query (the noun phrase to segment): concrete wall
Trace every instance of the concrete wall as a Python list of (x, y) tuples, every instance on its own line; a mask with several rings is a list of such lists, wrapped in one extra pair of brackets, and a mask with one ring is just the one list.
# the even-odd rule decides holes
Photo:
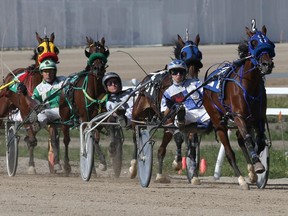
[(104, 36), (109, 46), (161, 45), (172, 44), (178, 34), (185, 37), (185, 28), (189, 29), (190, 37), (192, 41), (199, 32), (201, 39), (201, 44), (218, 44), (237, 43), (245, 37), (244, 26), (250, 27), (250, 19), (255, 18), (259, 29), (265, 24), (268, 29), (268, 37), (275, 42), (288, 42), (287, 12), (288, 0), (279, 0), (275, 1), (267, 0), (155, 0), (0, 0), (0, 36), (1, 48), (28, 48), (36, 46), (35, 34), (36, 30), (43, 37), (45, 27), (48, 35), (54, 31), (56, 37), (55, 42), (59, 47), (66, 47), (85, 46), (85, 35), (96, 39)]

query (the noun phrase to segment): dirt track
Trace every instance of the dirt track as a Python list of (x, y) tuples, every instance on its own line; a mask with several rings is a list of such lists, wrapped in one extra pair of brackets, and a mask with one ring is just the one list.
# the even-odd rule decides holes
[[(123, 171), (119, 179), (113, 179), (111, 171), (99, 172), (99, 177), (93, 176), (89, 182), (83, 182), (79, 175), (77, 163), (73, 167), (73, 172), (68, 178), (61, 175), (52, 175), (47, 173), (48, 169), (46, 161), (36, 160), (36, 165), (38, 169), (38, 174), (33, 176), (25, 174), (26, 169), (19, 167), (19, 171), (15, 177), (8, 177), (5, 172), (1, 171), (0, 176), (1, 180), (0, 187), (1, 192), (0, 201), (0, 211), (3, 216), (25, 215), (29, 216), (36, 215), (102, 215), (108, 216), (116, 215), (120, 216), (133, 215), (137, 216), (150, 215), (237, 215), (241, 216), (250, 215), (258, 216), (283, 215), (287, 215), (288, 211), (287, 201), (288, 199), (288, 179), (270, 180), (265, 190), (260, 190), (253, 186), (250, 191), (244, 191), (240, 190), (235, 178), (222, 177), (219, 181), (215, 181), (210, 177), (201, 178), (202, 184), (199, 186), (193, 186), (187, 183), (185, 177), (174, 176), (170, 184), (157, 184), (152, 181), (149, 188), (143, 188), (139, 185), (138, 179), (130, 180), (127, 175), (127, 170)], [(20, 164), (27, 164), (27, 159), (20, 158)]]
[[(79, 176), (79, 167), (77, 163), (73, 166), (73, 173), (69, 177), (48, 174), (47, 161), (36, 161), (37, 175), (30, 176), (26, 174), (27, 159), (20, 158), (18, 171), (16, 176), (11, 178), (7, 176), (4, 157), (0, 161), (0, 188), (1, 192), (0, 199), (0, 215), (64, 215), (136, 215), (242, 215), (256, 216), (273, 215), (288, 215), (288, 179), (269, 180), (266, 190), (260, 190), (253, 186), (250, 191), (241, 191), (235, 178), (222, 178), (216, 182), (210, 177), (201, 179), (202, 185), (195, 187), (189, 185), (185, 179), (173, 178), (171, 184), (157, 184), (152, 181), (149, 188), (141, 188), (137, 179), (132, 180), (128, 178), (126, 168), (119, 179), (113, 179), (111, 172), (101, 173), (97, 178), (93, 177), (89, 182), (83, 182)], [(146, 47), (142, 48), (134, 48), (122, 49), (130, 53), (148, 73), (162, 68), (169, 62), (172, 55), (172, 47)], [(126, 81), (134, 78), (141, 79), (145, 75), (127, 54), (115, 52), (120, 49), (113, 48), (109, 60), (109, 70), (118, 72)], [(74, 50), (61, 50), (59, 68), (59, 74), (67, 75), (82, 70), (87, 62), (82, 49)], [(202, 46), (204, 71), (212, 64), (226, 60), (236, 60), (236, 45), (228, 45), (226, 46)], [(29, 51), (18, 51), (2, 52), (2, 59), (11, 69), (28, 66), (32, 63), (29, 58), (33, 52)], [(284, 73), (288, 71), (286, 64), (288, 44), (276, 45), (275, 73)], [(287, 86), (287, 79), (268, 79), (267, 86)], [(8, 70), (4, 69), (4, 75)]]

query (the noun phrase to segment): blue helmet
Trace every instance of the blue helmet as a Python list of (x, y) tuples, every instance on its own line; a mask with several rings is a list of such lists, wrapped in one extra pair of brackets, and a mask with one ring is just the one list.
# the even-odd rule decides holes
[(184, 61), (182, 60), (173, 60), (173, 61), (169, 63), (167, 68), (169, 73), (171, 71), (169, 70), (176, 69), (182, 69), (186, 71), (187, 73), (187, 67)]

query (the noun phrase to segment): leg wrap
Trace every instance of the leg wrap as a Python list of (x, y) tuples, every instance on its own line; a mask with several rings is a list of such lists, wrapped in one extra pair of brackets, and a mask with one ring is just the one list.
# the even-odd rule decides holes
[(182, 153), (182, 143), (184, 142), (183, 135), (181, 132), (176, 132), (178, 133), (174, 134), (174, 140), (176, 144), (177, 148), (176, 153), (177, 155), (181, 155)]
[(244, 140), (245, 140), (245, 145), (247, 149), (252, 160), (252, 163), (258, 162), (259, 160), (258, 156), (255, 151), (253, 145), (253, 141), (251, 135), (247, 134)]

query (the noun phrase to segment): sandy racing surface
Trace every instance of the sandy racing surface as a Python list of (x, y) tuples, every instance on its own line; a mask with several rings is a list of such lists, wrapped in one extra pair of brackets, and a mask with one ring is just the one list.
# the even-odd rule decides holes
[[(288, 215), (288, 179), (269, 180), (266, 189), (260, 190), (252, 185), (250, 191), (241, 191), (235, 178), (222, 177), (219, 181), (214, 181), (212, 177), (201, 178), (202, 184), (198, 186), (191, 186), (184, 177), (180, 178), (179, 176), (172, 178), (170, 184), (156, 184), (152, 179), (149, 188), (141, 188), (137, 178), (132, 180), (128, 176), (126, 167), (123, 171), (119, 179), (114, 179), (112, 171), (98, 172), (98, 177), (93, 176), (89, 182), (83, 182), (79, 175), (79, 162), (73, 162), (72, 173), (68, 178), (62, 174), (54, 175), (48, 173), (47, 161), (36, 160), (37, 175), (26, 175), (27, 163), (27, 158), (19, 158), (19, 166), (15, 177), (7, 177), (4, 157), (0, 159), (0, 215), (30, 215), (116, 215), (120, 216), (129, 215), (235, 215), (251, 215), (255, 216), (276, 215)], [(140, 48), (110, 48), (111, 54), (108, 61), (109, 66), (107, 70), (118, 72), (126, 81), (135, 78), (140, 79), (144, 77), (144, 73), (127, 54), (117, 51), (121, 50), (130, 53), (144, 69), (147, 73), (162, 69), (170, 60), (173, 55), (171, 47), (144, 47)], [(227, 60), (232, 61), (237, 59), (237, 45), (217, 46), (200, 46), (203, 56), (204, 67), (201, 71), (200, 78), (211, 64)], [(87, 62), (83, 49), (69, 49), (60, 51), (60, 63), (58, 67), (59, 74), (66, 75), (82, 70)], [(25, 67), (33, 63), (29, 59), (32, 54), (32, 50), (27, 51), (10, 51), (1, 53), (2, 59), (9, 68)], [(287, 61), (288, 44), (276, 44), (275, 68), (273, 73), (282, 74), (288, 72)], [(267, 86), (288, 86), (287, 78), (267, 78)], [(7, 74), (7, 69), (3, 67), (3, 73)], [(55, 41), (57, 45), (57, 34)]]
[(184, 176), (173, 176), (170, 184), (158, 184), (154, 183), (154, 177), (148, 188), (142, 188), (139, 183), (137, 178), (133, 180), (129, 179), (126, 168), (122, 173), (119, 179), (114, 178), (111, 170), (104, 172), (98, 171), (98, 177), (92, 176), (89, 182), (83, 182), (79, 175), (78, 163), (72, 163), (72, 174), (68, 177), (64, 177), (62, 174), (54, 175), (48, 173), (47, 161), (36, 160), (37, 175), (28, 175), (24, 164), (27, 164), (27, 158), (20, 158), (19, 163), (18, 172), (15, 177), (8, 177), (3, 166), (4, 161), (1, 161), (0, 186), (1, 193), (0, 200), (0, 215), (93, 215), (116, 215), (120, 216), (129, 215), (141, 216), (146, 215), (195, 215), (250, 215), (260, 216), (271, 215), (287, 215), (288, 209), (287, 203), (288, 197), (288, 179), (284, 179), (270, 180), (265, 190), (260, 190), (251, 185), (251, 191), (243, 191), (239, 189), (237, 182), (235, 178), (222, 177), (219, 181), (214, 181), (212, 177), (201, 178), (202, 183), (199, 187), (188, 184)]
[[(237, 215), (241, 216), (250, 215), (258, 216), (283, 215), (287, 215), (288, 209), (287, 203), (288, 197), (288, 179), (284, 179), (270, 180), (264, 191), (252, 186), (250, 191), (244, 191), (240, 190), (235, 178), (222, 177), (219, 181), (214, 181), (212, 177), (201, 178), (202, 184), (198, 186), (193, 186), (187, 183), (185, 177), (176, 176), (171, 179), (171, 184), (156, 184), (153, 180), (148, 188), (142, 188), (139, 183), (137, 178), (132, 180), (127, 177), (127, 170), (124, 170), (118, 179), (113, 178), (112, 171), (99, 172), (99, 177), (92, 176), (89, 182), (83, 182), (79, 175), (79, 171), (76, 164), (73, 167), (73, 172), (68, 178), (61, 175), (54, 175), (47, 173), (48, 169), (47, 162), (36, 160), (38, 175), (31, 175), (25, 174), (25, 168), (20, 166), (16, 177), (8, 177), (3, 169), (0, 174), (1, 181), (0, 186), (1, 193), (0, 200), (0, 215), (14, 216), (19, 215), (35, 216), (38, 215), (106, 215), (113, 215), (124, 216), (132, 215), (136, 216), (151, 215)], [(28, 160), (20, 158), (20, 163), (26, 163)]]

